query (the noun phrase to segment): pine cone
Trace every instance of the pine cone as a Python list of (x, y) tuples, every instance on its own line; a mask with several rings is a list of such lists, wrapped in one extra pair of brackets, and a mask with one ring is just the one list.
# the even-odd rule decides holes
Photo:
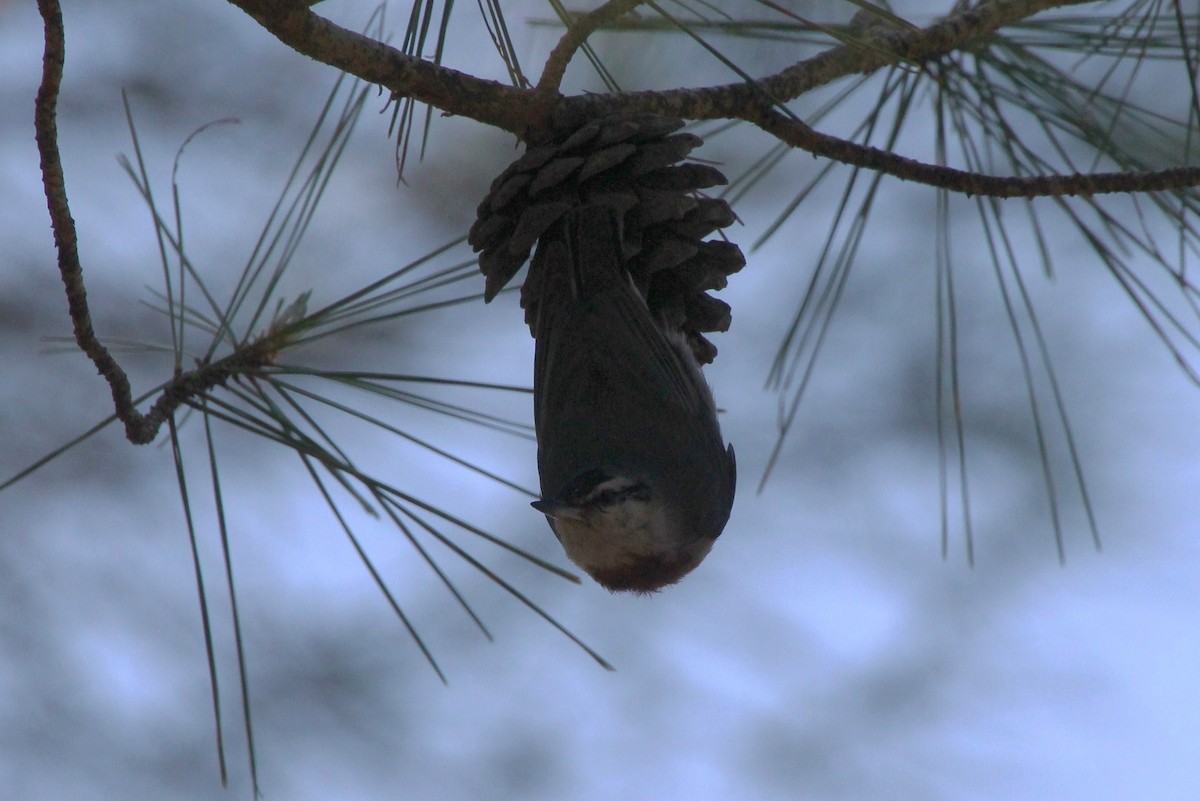
[[(516, 274), (541, 236), (570, 209), (583, 204), (603, 204), (613, 209), (618, 217), (625, 266), (652, 313), (682, 328), (699, 362), (711, 363), (717, 350), (701, 333), (727, 330), (730, 323), (730, 307), (705, 293), (725, 288), (727, 277), (746, 264), (739, 247), (723, 240), (703, 241), (704, 237), (733, 223), (737, 219), (726, 201), (699, 196), (697, 191), (728, 182), (715, 167), (693, 163), (677, 164), (703, 141), (693, 134), (676, 133), (684, 121), (651, 114), (619, 114), (587, 123), (557, 142), (532, 147), (497, 177), (480, 206), (467, 240), (480, 255), (480, 268), (485, 277), (485, 301), (490, 301)], [(522, 306), (531, 329), (536, 318), (539, 277), (533, 269), (522, 290)]]

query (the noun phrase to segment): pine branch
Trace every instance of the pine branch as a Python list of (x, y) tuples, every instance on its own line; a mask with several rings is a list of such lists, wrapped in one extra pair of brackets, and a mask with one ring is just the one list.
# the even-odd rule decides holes
[(926, 28), (892, 27), (834, 47), (766, 77), (719, 86), (569, 97), (558, 96), (558, 88), (570, 59), (592, 32), (629, 12), (646, 0), (609, 0), (571, 25), (551, 54), (536, 89), (520, 89), (481, 79), (409, 56), (368, 37), (344, 29), (313, 13), (307, 6), (280, 0), (231, 0), (292, 49), (390, 89), (397, 96), (412, 97), (456, 115), (467, 116), (535, 142), (553, 128), (572, 128), (589, 119), (617, 111), (636, 110), (691, 119), (738, 119), (750, 121), (788, 145), (827, 158), (971, 195), (1023, 197), (1157, 191), (1200, 185), (1200, 168), (1182, 167), (1150, 172), (1080, 174), (1027, 177), (999, 177), (928, 164), (817, 132), (798, 119), (779, 110), (782, 103), (843, 77), (901, 63), (924, 64), (983, 40), (1000, 29), (1049, 9), (1080, 4), (1091, 0), (992, 0), (960, 9)]
[(1162, 191), (1200, 185), (1200, 167), (1180, 167), (1154, 171), (1137, 171), (1020, 177), (990, 175), (921, 162), (892, 152), (860, 144), (818, 132), (798, 119), (764, 107), (757, 116), (746, 118), (788, 145), (847, 164), (862, 167), (908, 180), (954, 191), (970, 196), (988, 196), (1000, 198), (1082, 196), (1103, 194)]
[(233, 376), (267, 364), (278, 345), (265, 337), (220, 360), (203, 365), (192, 371), (180, 372), (166, 385), (148, 412), (142, 415), (135, 406), (128, 376), (95, 334), (87, 299), (74, 222), (67, 197), (64, 174), (57, 142), (57, 103), (65, 60), (65, 35), (61, 9), (57, 0), (39, 0), (38, 7), (44, 21), (45, 39), (42, 80), (35, 103), (35, 136), (40, 156), (43, 181), (58, 257), (58, 266), (65, 288), (76, 343), (95, 365), (110, 387), (117, 418), (124, 424), (127, 440), (138, 445), (154, 441), (161, 427), (181, 404), (226, 382)]
[[(994, 176), (925, 163), (818, 132), (794, 116), (779, 111), (779, 103), (853, 72), (868, 72), (898, 61), (922, 63), (970, 44), (1007, 25), (1049, 8), (1074, 4), (1082, 0), (994, 0), (955, 13), (924, 29), (889, 29), (883, 36), (886, 48), (842, 44), (766, 78), (726, 86), (566, 98), (556, 95), (564, 70), (578, 48), (598, 27), (627, 13), (643, 0), (611, 0), (578, 20), (564, 35), (548, 60), (537, 89), (520, 89), (478, 78), (407, 55), (369, 37), (344, 29), (316, 15), (305, 5), (274, 0), (231, 0), (292, 48), (391, 89), (395, 94), (418, 98), (449, 113), (465, 115), (531, 139), (550, 122), (625, 108), (693, 118), (733, 118), (751, 121), (786, 144), (831, 159), (970, 195), (1033, 197), (1158, 191), (1200, 185), (1200, 167), (1178, 167), (1155, 171), (1009, 177)], [(194, 370), (177, 374), (145, 415), (135, 409), (128, 377), (93, 329), (57, 142), (56, 109), (65, 58), (64, 27), (57, 0), (38, 0), (45, 25), (43, 79), (36, 100), (35, 126), (48, 207), (76, 341), (109, 384), (116, 412), (131, 443), (152, 442), (167, 417), (184, 402), (226, 382), (232, 376), (267, 364), (277, 345), (265, 339)]]
[(564, 34), (548, 58), (535, 91), (544, 94), (553, 95), (558, 93), (566, 69), (572, 57), (594, 32), (601, 27), (611, 23), (648, 0), (606, 0), (606, 2), (594, 10), (577, 18)]
[(457, 116), (464, 116), (521, 135), (532, 116), (531, 109), (539, 101), (532, 89), (520, 89), (494, 81), (483, 79), (406, 54), (384, 43), (337, 25), (311, 11), (305, 3), (286, 0), (228, 0), (244, 11), (291, 49), (369, 82), (386, 87), (396, 96), (410, 97)]

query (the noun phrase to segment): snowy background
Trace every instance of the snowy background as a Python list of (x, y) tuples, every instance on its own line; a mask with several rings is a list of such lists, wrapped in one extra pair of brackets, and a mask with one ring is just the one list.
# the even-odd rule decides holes
[[(492, 584), (442, 551), (443, 562), (495, 635), (488, 643), (394, 530), (362, 520), (361, 536), (450, 680), (443, 687), (380, 596), (293, 454), (219, 427), (262, 788), (269, 799), (1073, 799), (1193, 799), (1200, 782), (1200, 626), (1200, 397), (1085, 246), (1059, 233), (1055, 280), (1026, 271), (1069, 406), (1105, 548), (1094, 550), (1077, 497), (1063, 478), (1066, 565), (1059, 564), (1019, 365), (969, 201), (952, 203), (975, 550), (970, 569), (953, 509), (948, 558), (941, 558), (934, 392), (933, 192), (893, 183), (881, 201), (799, 422), (764, 493), (754, 494), (774, 438), (778, 399), (762, 385), (824, 234), (829, 197), (808, 203), (766, 247), (748, 249), (815, 162), (797, 155), (772, 184), (739, 205), (750, 264), (724, 294), (736, 318), (710, 374), (743, 480), (732, 520), (709, 560), (681, 585), (650, 599), (614, 597), (589, 582), (577, 587), (463, 537), (458, 538), (616, 666), (610, 673)], [(224, 703), (231, 787), (221, 789), (193, 569), (168, 447), (131, 447), (112, 428), (0, 496), (0, 785), (11, 800), (249, 798), (232, 638), (203, 460), (192, 462)], [(202, 123), (236, 116), (190, 145), (179, 173), (193, 256), (218, 288), (230, 287), (335, 74), (288, 51), (231, 5), (199, 0), (164, 5), (80, 0), (67, 4), (68, 67), (60, 112), (61, 143), (94, 316), (102, 336), (165, 342), (165, 323), (142, 303), (162, 281), (147, 211), (114, 157), (132, 153), (119, 93), (128, 90), (157, 192), (165, 198), (175, 149)], [(33, 146), (32, 103), (39, 76), (41, 26), (32, 3), (0, 2), (0, 473), (4, 478), (108, 414), (108, 389), (78, 352), (47, 353), (46, 337), (69, 334)], [(437, 119), (430, 151), (396, 186), (381, 101), (371, 101), (283, 293), (329, 300), (465, 232), (489, 180), (516, 154), (511, 139), (462, 119)], [(432, 313), (323, 345), (309, 354), (315, 363), (528, 384), (533, 350), (512, 295), (491, 304)], [(375, 472), (565, 567), (552, 535), (523, 498), (360, 426), (344, 425), (344, 443)], [(404, 424), (527, 486), (536, 486), (532, 444), (414, 415)], [(602, 42), (629, 87), (729, 81), (690, 58), (683, 79), (670, 49), (633, 35)], [(466, 8), (451, 40), (452, 65), (503, 77), (480, 27)], [(518, 52), (533, 72), (557, 35), (512, 10)], [(733, 166), (768, 140), (753, 133), (715, 138), (699, 154)], [(169, 367), (154, 355), (122, 354), (139, 389), (161, 381)], [(469, 398), (528, 421), (527, 396)], [(357, 29), (370, 6), (340, 0), (325, 13)], [(202, 427), (193, 419), (183, 430), (191, 454), (202, 456)], [(770, 51), (742, 62), (753, 73), (779, 66)], [(392, 9), (389, 29), (400, 32), (407, 9)], [(573, 90), (595, 85), (575, 66)]]

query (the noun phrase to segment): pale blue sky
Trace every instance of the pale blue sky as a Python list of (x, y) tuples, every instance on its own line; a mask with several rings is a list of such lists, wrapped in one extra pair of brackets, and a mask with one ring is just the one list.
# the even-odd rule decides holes
[[(762, 388), (772, 354), (823, 238), (830, 195), (810, 203), (763, 249), (749, 247), (814, 163), (805, 155), (738, 209), (749, 263), (724, 294), (735, 321), (709, 374), (743, 479), (732, 520), (707, 562), (681, 585), (650, 599), (614, 597), (589, 582), (577, 587), (455, 535), (618, 667), (610, 674), (503, 592), (431, 545), (496, 637), (487, 643), (398, 533), (360, 516), (357, 529), (450, 679), (443, 688), (395, 619), (292, 454), (219, 428), (263, 790), (269, 799), (872, 799), (1191, 799), (1200, 783), (1200, 705), (1194, 685), (1200, 670), (1200, 538), (1200, 398), (1084, 247), (1059, 233), (1055, 281), (1026, 270), (1070, 408), (1106, 548), (1096, 554), (1064, 477), (1067, 564), (1058, 564), (1018, 363), (969, 201), (952, 205), (977, 564), (966, 567), (959, 526), (941, 559), (933, 398), (933, 192), (888, 184), (796, 430), (765, 493), (754, 494), (773, 440), (778, 398)], [(243, 799), (249, 793), (217, 531), (206, 499), (201, 427), (193, 419), (184, 430), (200, 512), (229, 742), (231, 790), (219, 787), (195, 583), (168, 448), (128, 446), (111, 430), (0, 497), (0, 781), (9, 799)], [(245, 257), (334, 76), (330, 70), (286, 51), (228, 3), (195, 0), (169, 5), (80, 1), (65, 8), (69, 53), (60, 124), (64, 161), (98, 330), (109, 336), (163, 341), (162, 321), (140, 304), (162, 280), (147, 212), (114, 158), (131, 150), (119, 98), (128, 89), (159, 196), (165, 198), (175, 149), (197, 126), (225, 116), (242, 119), (191, 144), (180, 173), (194, 259), (220, 288)], [(78, 353), (47, 355), (45, 337), (68, 332), (39, 182), (30, 120), (41, 42), (33, 4), (0, 3), (0, 392), (0, 473), (6, 476), (107, 413), (107, 389)], [(436, 120), (431, 152), (396, 186), (381, 101), (372, 99), (283, 294), (327, 301), (466, 231), (489, 180), (517, 153), (510, 139), (460, 119)], [(320, 363), (528, 384), (533, 348), (512, 295), (325, 344), (309, 354)], [(567, 563), (528, 500), (362, 427), (333, 422), (361, 464), (562, 566)], [(532, 444), (374, 403), (373, 410), (528, 486), (536, 485)], [(728, 80), (694, 53), (681, 65), (640, 38), (603, 43), (634, 86), (638, 68), (668, 83), (673, 71)], [(501, 78), (487, 41), (474, 24), (455, 31), (459, 64)], [(766, 142), (753, 135), (719, 138), (697, 153), (736, 170), (739, 156)], [(513, 25), (530, 71), (555, 40), (552, 30)], [(526, 396), (461, 397), (529, 421)], [(156, 359), (124, 355), (140, 388), (166, 376)], [(357, 27), (370, 5), (339, 2), (326, 13)], [(768, 51), (746, 57), (760, 71), (774, 64)]]

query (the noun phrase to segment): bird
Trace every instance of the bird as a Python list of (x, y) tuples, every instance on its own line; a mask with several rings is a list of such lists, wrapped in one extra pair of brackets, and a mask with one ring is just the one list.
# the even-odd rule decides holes
[(541, 498), (531, 505), (545, 515), (568, 558), (609, 591), (650, 594), (679, 581), (705, 559), (730, 517), (736, 486), (736, 464), (733, 448), (724, 444), (713, 396), (683, 331), (664, 314), (653, 315), (622, 261), (620, 213), (602, 203), (583, 203), (569, 210), (540, 237), (527, 282), (535, 286), (534, 410)]

